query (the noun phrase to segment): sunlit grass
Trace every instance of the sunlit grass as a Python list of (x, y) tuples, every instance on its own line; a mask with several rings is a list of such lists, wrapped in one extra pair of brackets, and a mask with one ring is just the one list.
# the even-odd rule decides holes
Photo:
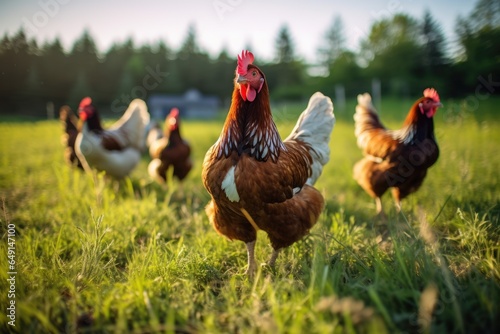
[[(485, 122), (471, 113), (436, 120), (436, 133), (442, 154), (418, 192), (403, 202), (403, 214), (397, 215), (389, 195), (383, 198), (389, 214), (387, 223), (374, 218), (374, 203), (352, 179), (352, 166), (361, 156), (354, 139), (351, 113), (340, 114), (331, 141), (331, 158), (316, 186), (326, 198), (325, 210), (311, 234), (282, 253), (274, 270), (262, 266), (253, 282), (245, 276), (246, 255), (243, 243), (230, 241), (214, 232), (203, 210), (209, 198), (201, 183), (201, 164), (206, 151), (219, 135), (223, 120), (207, 122), (183, 120), (182, 133), (193, 146), (194, 169), (184, 183), (164, 186), (152, 182), (147, 175), (147, 156), (128, 179), (119, 182), (107, 179), (102, 174), (86, 175), (65, 165), (60, 141), (61, 127), (56, 121), (0, 123), (0, 193), (6, 209), (0, 215), (3, 236), (0, 251), (6, 255), (6, 224), (16, 224), (17, 306), (16, 330), (21, 333), (96, 332), (158, 332), (243, 333), (282, 332), (290, 333), (479, 332), (492, 332), (499, 327), (500, 273), (499, 178), (500, 162), (497, 146), (500, 141), (500, 123), (494, 120)], [(302, 106), (280, 105), (275, 110), (276, 123), (284, 138), (290, 130)], [(396, 128), (402, 121), (410, 103), (388, 101), (383, 109), (387, 125)], [(255, 255), (263, 263), (269, 256), (271, 249), (264, 232), (260, 232)], [(7, 291), (6, 270), (2, 261), (0, 289)], [(2, 316), (2, 331), (12, 329)], [(1, 293), (0, 304), (7, 305), (7, 294)], [(492, 112), (485, 109), (482, 113), (490, 120)]]

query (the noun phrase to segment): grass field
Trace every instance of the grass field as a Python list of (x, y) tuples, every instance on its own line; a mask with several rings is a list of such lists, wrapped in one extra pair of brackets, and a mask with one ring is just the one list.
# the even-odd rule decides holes
[[(57, 121), (16, 122), (6, 121), (0, 123), (1, 266), (0, 275), (1, 332), (34, 333), (157, 333), (396, 333), (497, 333), (500, 329), (500, 193), (499, 170), (500, 119), (494, 115), (500, 100), (491, 98), (477, 103), (446, 101), (436, 116), (436, 132), (442, 156), (432, 168), (420, 191), (403, 202), (403, 214), (397, 214), (388, 193), (383, 199), (389, 217), (385, 223), (375, 219), (375, 204), (351, 178), (352, 165), (362, 156), (355, 143), (352, 118), (355, 101), (349, 101), (346, 112), (336, 111), (338, 120), (331, 139), (331, 159), (317, 185), (327, 201), (324, 213), (310, 235), (281, 253), (274, 269), (262, 267), (253, 281), (245, 277), (246, 251), (243, 243), (230, 241), (214, 232), (203, 210), (209, 198), (201, 183), (201, 163), (206, 151), (218, 137), (223, 121), (184, 121), (181, 130), (193, 146), (195, 166), (186, 182), (161, 186), (148, 179), (146, 155), (129, 178), (120, 182), (84, 174), (65, 165), (60, 141), (61, 127)], [(401, 123), (412, 101), (389, 101), (382, 104), (382, 117), (388, 126), (395, 128)], [(276, 122), (283, 138), (291, 130), (299, 110), (296, 106), (283, 105), (275, 109)], [(10, 284), (7, 264), (9, 224), (15, 225), (15, 285)], [(264, 232), (260, 232), (256, 252), (258, 261), (265, 262), (271, 250)], [(15, 301), (15, 328), (9, 324), (7, 305)], [(6, 293), (15, 286), (15, 298)], [(381, 241), (382, 231), (388, 236)]]

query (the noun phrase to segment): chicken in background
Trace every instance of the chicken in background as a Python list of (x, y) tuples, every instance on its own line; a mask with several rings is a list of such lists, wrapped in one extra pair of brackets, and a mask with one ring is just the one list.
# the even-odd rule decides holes
[(75, 166), (79, 168), (83, 169), (83, 167), (75, 152), (75, 143), (79, 132), (78, 127), (78, 119), (69, 106), (65, 105), (60, 108), (59, 114), (60, 120), (62, 124), (64, 133), (61, 138), (61, 141), (65, 148), (64, 155), (65, 161), (71, 166)]
[(162, 137), (152, 142), (149, 147), (149, 152), (152, 159), (148, 167), (148, 171), (151, 177), (161, 183), (166, 182), (168, 169), (173, 167), (173, 176), (182, 181), (187, 176), (192, 167), (191, 154), (191, 148), (188, 142), (183, 139), (180, 133), (180, 117), (178, 108), (173, 108), (167, 116), (165, 122), (164, 129), (164, 133)]
[(256, 269), (254, 251), (258, 229), (267, 232), (273, 251), (268, 264), (272, 266), (275, 262), (280, 250), (291, 245), (305, 236), (317, 221), (324, 205), (323, 195), (312, 186), (322, 172), (322, 168), (329, 160), (329, 140), (335, 121), (332, 102), (329, 98), (318, 92), (311, 97), (308, 106), (300, 116), (296, 125), (289, 136), (283, 141), (278, 132), (271, 113), (268, 86), (263, 72), (253, 64), (254, 57), (250, 51), (243, 51), (238, 58), (231, 105), (219, 139), (207, 152), (203, 163), (202, 178), (205, 187), (212, 198), (206, 209), (210, 222), (219, 233), (229, 238), (243, 241), (246, 245), (248, 257), (248, 265), (247, 274), (252, 276)]
[(423, 96), (416, 101), (410, 109), (401, 129), (397, 130), (388, 130), (383, 126), (373, 105), (369, 94), (358, 95), (358, 103), (354, 117), (355, 123), (355, 132), (358, 146), (363, 150), (364, 158), (355, 164), (353, 171), (354, 178), (365, 191), (376, 200), (376, 207), (378, 215), (384, 215), (381, 201), (381, 197), (390, 187), (398, 211), (401, 211), (401, 200), (419, 189), (423, 182), (429, 168), (438, 160), (439, 150), (434, 133), (434, 124), (433, 119), (438, 107), (442, 106), (439, 96), (436, 90), (432, 88), (424, 89)]
[(158, 140), (164, 137), (164, 132), (161, 127), (160, 124), (159, 125), (157, 121), (150, 121), (146, 127), (145, 131), (146, 135), (146, 148), (149, 152), (149, 148)]
[(120, 119), (108, 129), (103, 129), (97, 109), (94, 106), (90, 97), (86, 97), (81, 102), (79, 106), (79, 115), (82, 123), (81, 131), (76, 140), (75, 146), (77, 155), (82, 162), (83, 166), (87, 170), (94, 168), (118, 179), (126, 177), (135, 167), (138, 163), (141, 157), (141, 153), (145, 146), (145, 128), (148, 123), (150, 118), (146, 104), (142, 99), (134, 99), (130, 104), (128, 108)]

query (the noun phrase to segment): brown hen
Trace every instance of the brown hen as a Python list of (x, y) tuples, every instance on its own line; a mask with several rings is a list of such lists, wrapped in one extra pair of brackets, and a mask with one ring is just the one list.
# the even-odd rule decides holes
[(368, 94), (358, 95), (358, 103), (354, 117), (355, 121), (355, 132), (358, 146), (363, 150), (364, 158), (355, 164), (353, 172), (354, 178), (367, 193), (376, 200), (377, 213), (383, 215), (381, 196), (391, 187), (398, 212), (401, 208), (401, 200), (420, 188), (429, 168), (438, 160), (439, 150), (434, 133), (434, 126), (433, 117), (438, 107), (442, 106), (437, 92), (433, 88), (429, 88), (424, 91), (423, 96), (416, 101), (411, 108), (401, 129), (395, 131), (386, 129), (382, 124)]
[(315, 93), (288, 138), (282, 141), (272, 117), (267, 83), (263, 72), (252, 63), (254, 59), (250, 52), (244, 51), (238, 58), (238, 62), (231, 106), (218, 141), (210, 148), (205, 157), (202, 174), (203, 184), (213, 198), (206, 208), (207, 215), (216, 230), (230, 239), (242, 240), (246, 245), (248, 254), (248, 274), (252, 276), (256, 268), (254, 249), (258, 230), (266, 231), (273, 249), (269, 264), (273, 265), (280, 250), (294, 243), (306, 235), (317, 221), (324, 205), (323, 196), (312, 186), (321, 173), (323, 166), (329, 159), (329, 140), (335, 121), (331, 100), (320, 93)]
[(75, 151), (75, 143), (79, 132), (78, 128), (78, 124), (79, 120), (76, 116), (72, 110), (68, 105), (65, 105), (60, 108), (59, 114), (62, 125), (64, 130), (64, 134), (62, 135), (61, 142), (65, 147), (64, 156), (67, 163), (71, 166), (76, 166), (81, 169), (84, 169)]
[(180, 117), (178, 108), (173, 108), (166, 118), (165, 123), (164, 136), (156, 140), (150, 145), (149, 150), (152, 160), (148, 166), (148, 170), (151, 177), (161, 183), (166, 182), (168, 169), (173, 168), (172, 175), (182, 181), (186, 177), (192, 168), (191, 152), (191, 148), (188, 142), (183, 139), (180, 133)]

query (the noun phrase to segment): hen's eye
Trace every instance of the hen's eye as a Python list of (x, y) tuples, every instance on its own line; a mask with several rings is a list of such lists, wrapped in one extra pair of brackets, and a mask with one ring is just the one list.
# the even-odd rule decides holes
[(252, 74), (254, 77), (258, 74), (257, 73), (256, 71), (253, 71)]

